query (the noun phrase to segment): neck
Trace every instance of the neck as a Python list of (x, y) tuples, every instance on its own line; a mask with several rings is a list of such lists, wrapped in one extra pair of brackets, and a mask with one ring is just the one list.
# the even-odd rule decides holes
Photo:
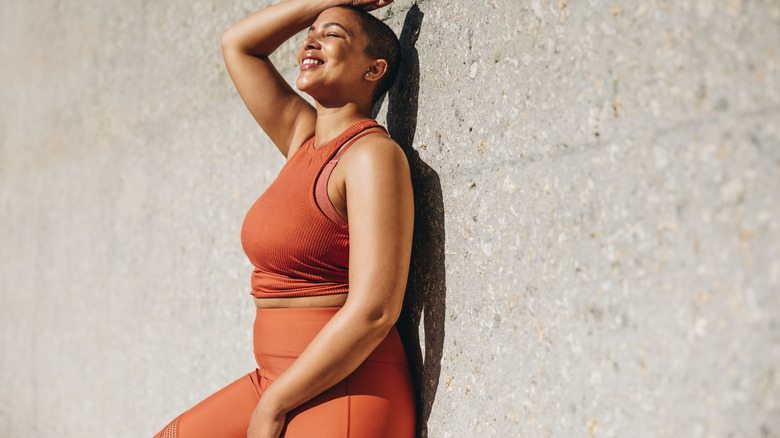
[(354, 104), (350, 104), (340, 107), (328, 107), (317, 102), (317, 117), (315, 127), (315, 139), (314, 148), (318, 147), (336, 137), (350, 126), (358, 121), (370, 118), (370, 112), (371, 108), (360, 107)]

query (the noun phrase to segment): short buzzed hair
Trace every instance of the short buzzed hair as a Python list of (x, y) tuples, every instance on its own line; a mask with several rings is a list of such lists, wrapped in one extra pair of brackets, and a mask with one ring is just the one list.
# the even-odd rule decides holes
[(400, 44), (398, 39), (392, 29), (379, 19), (360, 8), (349, 5), (342, 5), (337, 7), (348, 9), (354, 12), (357, 17), (361, 28), (367, 39), (367, 43), (364, 51), (366, 55), (375, 59), (384, 59), (387, 63), (387, 69), (384, 75), (379, 81), (374, 91), (372, 98), (372, 103), (374, 103), (386, 92), (391, 88), (398, 74), (400, 63)]

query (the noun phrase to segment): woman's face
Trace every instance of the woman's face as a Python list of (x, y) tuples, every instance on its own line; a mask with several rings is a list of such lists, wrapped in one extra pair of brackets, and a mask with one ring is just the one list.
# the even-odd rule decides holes
[(348, 96), (357, 91), (363, 92), (363, 77), (373, 61), (365, 54), (366, 38), (352, 12), (343, 8), (330, 8), (321, 13), (309, 30), (307, 36), (298, 51), (297, 58), (299, 66), (299, 75), (296, 81), (296, 86), (316, 99), (325, 98), (329, 95), (338, 96)]

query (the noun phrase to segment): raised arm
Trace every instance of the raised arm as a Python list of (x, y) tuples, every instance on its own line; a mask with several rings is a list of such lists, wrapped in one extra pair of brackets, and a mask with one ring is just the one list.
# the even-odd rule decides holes
[(316, 115), (314, 108), (292, 89), (269, 60), (269, 55), (284, 42), (301, 30), (311, 25), (321, 11), (344, 2), (336, 0), (289, 0), (262, 10), (240, 21), (229, 28), (222, 34), (222, 50), (227, 69), (240, 95), (251, 114), (285, 157), (313, 134)]
[(341, 160), (339, 166), (344, 165), (350, 238), (349, 294), (346, 302), (290, 367), (275, 380), (264, 393), (251, 420), (248, 437), (277, 438), (283, 424), (286, 413), (342, 380), (357, 368), (383, 340), (400, 315), (409, 266), (414, 216), (413, 196), (408, 164), (402, 150), (389, 138), (375, 135), (359, 140)]

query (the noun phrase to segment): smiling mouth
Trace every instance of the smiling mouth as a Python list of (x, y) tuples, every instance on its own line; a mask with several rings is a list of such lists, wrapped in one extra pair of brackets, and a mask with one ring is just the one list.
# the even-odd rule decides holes
[(302, 61), (302, 65), (321, 65), (324, 63), (323, 62), (313, 58), (307, 58)]

